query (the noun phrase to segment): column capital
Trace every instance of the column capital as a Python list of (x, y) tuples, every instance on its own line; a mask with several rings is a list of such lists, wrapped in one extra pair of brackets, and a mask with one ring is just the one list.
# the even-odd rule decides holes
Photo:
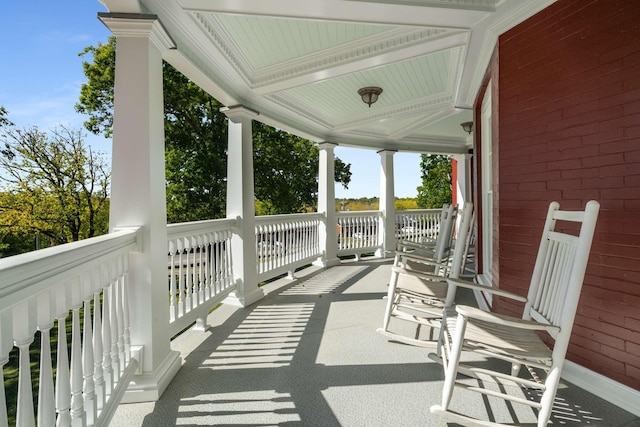
[(248, 108), (242, 105), (233, 105), (235, 106), (223, 107), (219, 111), (227, 116), (232, 122), (237, 123), (242, 119), (245, 118), (253, 119), (259, 115), (259, 112)]
[(148, 14), (124, 13), (115, 13), (99, 12), (98, 17), (103, 24), (117, 37), (132, 37), (149, 38), (161, 52), (177, 47), (171, 37), (161, 24), (156, 15)]
[(319, 149), (333, 149), (339, 145), (336, 143), (329, 142), (323, 141), (325, 142), (320, 142), (316, 144)]
[(461, 154), (455, 154), (451, 157), (459, 161), (460, 160), (468, 160), (472, 158), (473, 158), (473, 154), (469, 153), (465, 153)]
[(398, 150), (395, 150), (383, 149), (376, 152), (376, 153), (382, 156), (383, 154), (386, 155), (392, 155), (398, 152)]

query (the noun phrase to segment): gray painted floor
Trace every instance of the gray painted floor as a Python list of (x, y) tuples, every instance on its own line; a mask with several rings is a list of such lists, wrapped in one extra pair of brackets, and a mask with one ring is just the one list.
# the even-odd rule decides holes
[[(439, 402), (443, 376), (442, 367), (427, 358), (431, 350), (396, 343), (375, 332), (381, 324), (390, 269), (388, 259), (345, 263), (327, 270), (305, 269), (294, 282), (283, 279), (265, 286), (267, 297), (251, 307), (239, 308), (223, 305), (209, 316), (210, 329), (206, 332), (188, 331), (172, 342), (172, 347), (183, 354), (183, 366), (159, 401), (151, 403), (121, 405), (112, 422), (112, 426), (172, 426), (176, 425), (261, 426), (448, 426), (445, 422), (430, 414), (429, 407)], [(640, 419), (574, 386), (570, 386), (558, 392), (552, 425), (579, 426), (640, 426)], [(491, 417), (498, 421), (523, 426), (536, 425), (532, 409), (520, 409), (500, 402), (456, 391), (458, 409), (484, 418)], [(415, 334), (415, 327), (397, 322), (394, 326), (401, 333)]]

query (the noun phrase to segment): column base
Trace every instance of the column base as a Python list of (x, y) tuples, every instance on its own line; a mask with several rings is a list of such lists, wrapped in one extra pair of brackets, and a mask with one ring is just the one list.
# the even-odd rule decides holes
[(182, 365), (182, 359), (179, 352), (175, 351), (170, 351), (165, 358), (155, 371), (149, 373), (139, 374), (134, 376), (122, 399), (122, 403), (135, 403), (157, 401), (165, 390)]
[(313, 260), (312, 265), (326, 268), (334, 266), (339, 265), (341, 264), (341, 260), (337, 257), (330, 259), (325, 259), (321, 257), (320, 257), (315, 260), (314, 262)]
[(230, 293), (228, 297), (223, 300), (223, 303), (239, 307), (246, 307), (264, 298), (264, 291), (260, 288), (256, 287), (251, 291), (243, 294), (239, 291), (234, 292)]
[(387, 250), (377, 249), (375, 253), (375, 256), (379, 258), (390, 258), (395, 257), (395, 250)]

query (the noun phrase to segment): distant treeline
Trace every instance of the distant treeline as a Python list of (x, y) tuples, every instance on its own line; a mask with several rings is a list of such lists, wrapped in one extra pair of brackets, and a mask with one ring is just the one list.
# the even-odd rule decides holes
[[(375, 210), (379, 209), (379, 197), (363, 197), (358, 199), (352, 198), (336, 199), (336, 211), (352, 211)], [(419, 209), (416, 198), (395, 198), (395, 209), (400, 210)]]

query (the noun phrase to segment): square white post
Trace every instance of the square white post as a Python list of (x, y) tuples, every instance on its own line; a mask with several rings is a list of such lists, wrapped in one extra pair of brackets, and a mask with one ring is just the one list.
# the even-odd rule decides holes
[[(471, 166), (472, 154), (457, 154), (452, 157), (456, 160), (457, 174), (457, 181), (451, 185), (453, 185), (453, 191), (456, 191), (456, 198), (459, 208), (459, 213), (463, 210), (466, 203), (471, 201)], [(457, 219), (456, 230), (457, 230), (462, 220), (462, 215), (458, 215)]]
[(142, 373), (134, 378), (124, 398), (124, 402), (157, 401), (181, 365), (180, 353), (170, 350), (170, 337), (168, 333), (169, 314), (167, 288), (167, 241), (164, 144), (164, 122), (162, 64), (162, 53), (174, 44), (154, 15), (99, 13), (100, 20), (117, 36), (115, 82), (110, 217), (110, 231), (121, 228), (140, 227), (139, 253), (130, 254), (128, 289), (131, 344), (143, 347)]
[(241, 106), (234, 106), (220, 109), (228, 118), (227, 194), (227, 217), (238, 219), (238, 233), (232, 236), (231, 244), (234, 279), (238, 286), (237, 290), (226, 299), (225, 303), (246, 307), (263, 298), (265, 293), (258, 286), (255, 229), (255, 200), (252, 135), (252, 121), (259, 113)]
[(381, 216), (378, 227), (378, 241), (381, 248), (376, 251), (376, 256), (383, 257), (394, 257), (396, 247), (395, 224), (395, 203), (394, 180), (394, 169), (393, 156), (396, 151), (386, 150), (382, 150), (377, 153), (380, 155), (380, 188), (379, 209), (381, 212)]
[(324, 214), (325, 220), (318, 228), (320, 248), (324, 254), (313, 263), (325, 267), (341, 264), (337, 254), (337, 218), (335, 208), (335, 162), (334, 151), (336, 144), (325, 142), (318, 144), (319, 152), (319, 174), (318, 197), (318, 212)]

